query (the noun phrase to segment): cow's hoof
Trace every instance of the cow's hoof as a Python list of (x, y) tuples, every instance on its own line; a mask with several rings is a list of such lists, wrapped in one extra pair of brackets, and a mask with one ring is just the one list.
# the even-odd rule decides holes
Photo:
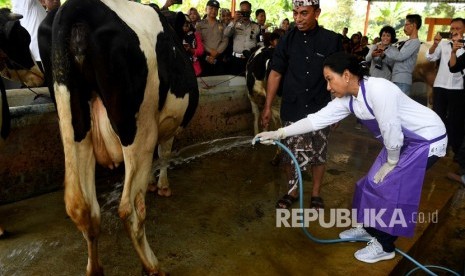
[(158, 191), (158, 195), (166, 197), (170, 197), (172, 193), (171, 194), (171, 189), (169, 187), (165, 187), (163, 188), (159, 188)]
[(88, 271), (87, 269), (86, 276), (104, 276), (104, 274), (103, 267), (98, 267), (93, 270)]

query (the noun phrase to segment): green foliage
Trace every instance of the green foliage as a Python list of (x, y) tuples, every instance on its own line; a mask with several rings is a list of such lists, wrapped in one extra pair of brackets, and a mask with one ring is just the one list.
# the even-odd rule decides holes
[[(354, 11), (353, 7), (354, 1), (352, 0), (336, 0), (338, 8), (334, 13), (327, 13), (334, 19), (328, 22), (330, 23), (322, 22), (322, 23), (326, 28), (334, 30), (337, 32), (341, 32), (344, 27), (348, 27), (350, 25), (351, 21), (354, 17), (355, 12)], [(331, 22), (335, 22), (332, 25)]]
[(0, 8), (4, 8), (6, 7), (11, 9), (11, 0), (0, 0)]

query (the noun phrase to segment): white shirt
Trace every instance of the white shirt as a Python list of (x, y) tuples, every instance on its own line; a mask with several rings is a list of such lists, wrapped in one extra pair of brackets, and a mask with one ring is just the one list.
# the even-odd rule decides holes
[[(450, 59), (452, 47), (451, 46), (451, 42), (447, 40), (441, 40), (433, 54), (429, 54), (429, 51), (426, 52), (426, 59), (431, 62), (436, 61), (440, 59), (439, 69), (434, 82), (434, 87), (438, 87), (446, 89), (457, 90), (462, 90), (464, 87), (463, 81), (463, 77), (461, 72), (454, 73), (450, 73), (448, 63)], [(464, 49), (462, 48), (457, 51), (456, 56), (458, 57), (464, 53)]]
[[(326, 107), (283, 129), (287, 137), (321, 129), (325, 127), (340, 121), (351, 114), (350, 107), (350, 99), (353, 98), (353, 108), (355, 116), (362, 120), (376, 119), (380, 128), (383, 139), (384, 146), (389, 150), (398, 150), (402, 147), (404, 138), (402, 128), (407, 129), (422, 137), (427, 140), (431, 140), (440, 136), (446, 133), (446, 129), (440, 118), (435, 112), (411, 99), (400, 90), (396, 85), (389, 81), (382, 78), (369, 77), (365, 82), (366, 97), (366, 101), (373, 111), (374, 117), (368, 109), (360, 86), (357, 97), (351, 96), (333, 99)], [(430, 149), (429, 156), (435, 155), (441, 157), (446, 154), (447, 137), (430, 145)]]
[(33, 57), (35, 61), (41, 61), (38, 45), (38, 29), (40, 24), (46, 16), (46, 12), (43, 6), (41, 5), (39, 0), (12, 0), (12, 12), (23, 15), (23, 17), (20, 21), (21, 25), (28, 31), (31, 37), (30, 49)]

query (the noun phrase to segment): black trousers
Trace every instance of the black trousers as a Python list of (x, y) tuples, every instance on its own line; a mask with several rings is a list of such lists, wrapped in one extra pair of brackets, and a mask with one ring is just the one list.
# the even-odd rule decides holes
[[(398, 236), (394, 236), (392, 235), (377, 229), (370, 227), (364, 227), (367, 232), (372, 236), (377, 239), (377, 240), (382, 246), (384, 251), (389, 253), (394, 251), (395, 247), (394, 242), (397, 240)], [(439, 160), (439, 156), (432, 156), (428, 158), (426, 169), (427, 170)]]
[(450, 145), (454, 153), (457, 154), (464, 140), (465, 132), (465, 91), (461, 90), (451, 90), (437, 87), (433, 87), (433, 110), (437, 113), (444, 123), (447, 129), (449, 145)]
[(218, 57), (215, 64), (212, 64), (206, 61), (206, 56), (207, 58), (208, 53), (207, 53), (202, 56), (199, 59), (202, 70), (201, 76), (211, 76), (224, 75), (225, 73), (225, 64), (224, 64), (222, 55), (218, 56)]
[(244, 58), (238, 58), (233, 56), (230, 60), (230, 71), (232, 75), (234, 75), (245, 76), (245, 75), (247, 60), (244, 56)]

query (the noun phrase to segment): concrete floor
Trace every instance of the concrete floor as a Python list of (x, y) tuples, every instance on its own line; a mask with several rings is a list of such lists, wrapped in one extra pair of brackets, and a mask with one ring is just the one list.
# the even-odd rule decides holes
[[(354, 260), (353, 253), (366, 245), (359, 243), (347, 243), (327, 245), (314, 243), (305, 236), (300, 228), (276, 228), (275, 201), (286, 192), (282, 171), (268, 164), (274, 153), (274, 147), (260, 145), (253, 147), (249, 146), (250, 136), (235, 140), (239, 147), (182, 162), (183, 156), (178, 159), (178, 164), (169, 170), (169, 176), (173, 190), (172, 198), (161, 198), (148, 193), (147, 202), (148, 207), (146, 229), (148, 239), (164, 270), (176, 275), (397, 275), (406, 269), (401, 256), (397, 255), (395, 259), (370, 265)], [(13, 237), (0, 241), (0, 275), (84, 275), (87, 261), (87, 249), (83, 237), (65, 213), (62, 190), (29, 199), (0, 206), (0, 223), (13, 233)], [(380, 144), (365, 130), (354, 130), (355, 119), (349, 118), (330, 137), (329, 159), (322, 192), (327, 208), (350, 208), (355, 182), (366, 172), (380, 149)], [(102, 230), (99, 247), (101, 260), (106, 275), (141, 275), (141, 265), (117, 216), (117, 208), (121, 191), (120, 175), (113, 178), (101, 179), (98, 184), (99, 200), (102, 211)], [(437, 240), (434, 236), (460, 186), (444, 178), (447, 171), (456, 169), (450, 158), (442, 158), (427, 174), (423, 190), (420, 210), (429, 214), (439, 209), (439, 222), (436, 226), (425, 223), (418, 224), (415, 237), (411, 239), (401, 238), (396, 242), (398, 248), (418, 254)], [(308, 228), (311, 233), (320, 238), (335, 238), (344, 228), (322, 228), (316, 222)], [(219, 146), (214, 143), (206, 147), (193, 148), (183, 154), (198, 155), (201, 150), (210, 150)], [(304, 177), (305, 204), (308, 204), (311, 178)], [(464, 239), (459, 239), (459, 251), (465, 248)]]

